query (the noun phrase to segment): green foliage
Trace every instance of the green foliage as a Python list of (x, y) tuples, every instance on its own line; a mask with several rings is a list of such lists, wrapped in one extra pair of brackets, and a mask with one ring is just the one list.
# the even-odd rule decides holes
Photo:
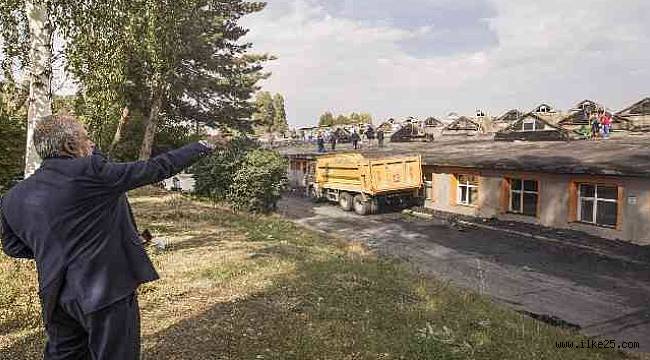
[(270, 57), (248, 54), (251, 44), (239, 41), (248, 31), (237, 23), (243, 16), (263, 9), (264, 3), (235, 0), (228, 1), (202, 0), (165, 1), (140, 0), (111, 2), (103, 1), (89, 3), (87, 7), (79, 7), (76, 3), (61, 1), (56, 13), (64, 34), (69, 41), (66, 51), (70, 70), (80, 81), (85, 102), (85, 115), (94, 118), (110, 119), (112, 123), (116, 122), (123, 106), (128, 105), (131, 110), (149, 114), (154, 96), (162, 95), (162, 109), (160, 116), (178, 122), (186, 121), (217, 127), (226, 127), (246, 131), (251, 129), (249, 120), (254, 108), (248, 101), (256, 88), (257, 81), (265, 77), (260, 65)]
[(258, 133), (285, 132), (288, 128), (284, 98), (280, 93), (274, 95), (266, 91), (259, 91), (256, 96), (255, 107), (256, 109), (253, 118)]
[(330, 112), (326, 112), (322, 114), (319, 120), (319, 126), (326, 126), (347, 125), (368, 124), (372, 124), (373, 120), (372, 115), (368, 113), (354, 113), (354, 112), (349, 115), (340, 114), (336, 117)]
[(227, 149), (218, 151), (212, 155), (203, 159), (193, 166), (191, 171), (194, 175), (196, 181), (195, 186), (195, 193), (202, 196), (208, 197), (215, 201), (225, 201), (229, 190), (233, 183), (233, 179), (234, 175), (241, 167), (247, 152), (254, 149), (258, 146), (246, 137), (240, 137), (232, 141)]
[(9, 186), (12, 180), (22, 175), (24, 167), (24, 155), (26, 143), (26, 116), (8, 114), (0, 109), (0, 191)]
[(0, 52), (3, 56), (0, 57), (0, 68), (5, 81), (12, 81), (13, 79), (15, 70), (19, 70), (25, 67), (29, 64), (29, 46), (28, 25), (25, 10), (25, 0), (4, 0), (0, 2)]
[[(271, 56), (250, 54), (251, 44), (241, 40), (248, 30), (238, 23), (243, 16), (263, 10), (265, 3), (241, 0), (183, 0), (175, 1), (129, 0), (93, 1), (47, 0), (51, 27), (65, 40), (66, 71), (72, 75), (81, 87), (73, 108), (75, 113), (87, 124), (96, 143), (104, 150), (112, 141), (122, 109), (127, 105), (132, 112), (148, 115), (143, 119), (148, 119), (155, 99), (161, 99), (160, 124), (176, 123), (180, 124), (191, 123), (248, 132), (252, 127), (250, 119), (255, 106), (249, 101), (254, 92), (258, 90), (257, 82), (269, 75), (262, 71), (262, 65)], [(0, 51), (4, 56), (0, 58), (4, 80), (13, 80), (14, 73), (28, 65), (29, 33), (26, 20), (24, 0), (7, 0), (0, 3)]]
[(24, 90), (15, 87), (10, 83), (4, 83), (0, 82), (0, 192), (11, 184), (11, 180), (21, 176), (24, 168), (24, 157), (26, 142), (26, 132), (27, 111), (24, 105), (27, 94)]
[[(177, 122), (164, 117), (158, 127), (158, 132), (156, 136), (156, 144), (154, 147), (153, 155), (166, 151), (184, 146), (189, 143), (197, 141), (206, 136), (201, 128), (199, 131), (191, 125)], [(135, 112), (129, 115), (130, 119), (123, 131), (122, 138), (110, 154), (113, 159), (119, 161), (137, 161), (142, 141), (145, 124), (145, 120), (143, 114)], [(115, 130), (111, 128), (107, 135), (113, 134)]]
[(274, 129), (279, 132), (283, 132), (288, 130), (288, 126), (285, 105), (284, 97), (279, 93), (274, 96), (273, 100), (273, 104), (275, 112), (274, 125)]
[(288, 162), (283, 156), (274, 151), (257, 149), (245, 154), (242, 165), (234, 175), (233, 181), (227, 194), (227, 198), (234, 208), (258, 212), (267, 212), (275, 209), (276, 203), (280, 199), (282, 191), (286, 185), (287, 181), (287, 172)]
[(326, 112), (320, 116), (319, 122), (319, 126), (330, 126), (334, 125), (335, 120), (333, 114), (330, 112)]
[(286, 177), (288, 162), (279, 153), (272, 151), (259, 149), (257, 145), (247, 138), (242, 137), (233, 141), (228, 149), (222, 150), (202, 160), (191, 169), (196, 181), (195, 188), (195, 194), (208, 197), (215, 201), (227, 201), (236, 209), (259, 212), (266, 212), (272, 210), (275, 206), (287, 181)]

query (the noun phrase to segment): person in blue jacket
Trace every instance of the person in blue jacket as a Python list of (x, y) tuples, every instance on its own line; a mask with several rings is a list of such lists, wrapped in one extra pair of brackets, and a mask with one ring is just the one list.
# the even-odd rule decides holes
[(225, 146), (227, 141), (221, 136), (185, 146), (145, 161), (126, 163), (115, 163), (93, 150), (94, 146), (82, 124), (71, 116), (50, 116), (39, 121), (35, 128), (33, 138), (36, 151), (43, 160), (42, 165), (34, 174), (16, 185), (0, 201), (0, 235), (3, 250), (8, 256), (35, 260), (38, 274), (39, 290), (47, 339), (44, 355), (45, 360), (62, 359), (140, 359), (140, 319), (136, 291), (139, 285), (159, 278), (145, 250), (130, 213), (126, 192), (142, 186), (159, 182), (174, 175), (220, 146)]

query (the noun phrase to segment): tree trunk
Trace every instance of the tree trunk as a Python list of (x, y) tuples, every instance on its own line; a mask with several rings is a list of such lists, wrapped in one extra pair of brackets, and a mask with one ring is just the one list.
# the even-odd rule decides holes
[(30, 62), (29, 75), (30, 89), (28, 115), (27, 138), (25, 161), (25, 178), (30, 177), (40, 165), (41, 160), (36, 152), (33, 143), (33, 135), (36, 123), (41, 118), (52, 114), (52, 98), (51, 89), (52, 67), (52, 34), (49, 23), (47, 6), (44, 1), (34, 0), (27, 0), (25, 4), (29, 23), (30, 41)]
[(113, 155), (114, 150), (117, 145), (121, 140), (122, 134), (124, 130), (124, 129), (128, 123), (129, 117), (129, 110), (126, 106), (123, 110), (117, 129), (110, 147), (109, 150), (109, 155)]
[(150, 158), (157, 128), (160, 110), (162, 106), (163, 94), (163, 90), (162, 86), (158, 85), (153, 87), (152, 99), (150, 113), (146, 122), (146, 126), (142, 144), (139, 157), (139, 160), (147, 160)]

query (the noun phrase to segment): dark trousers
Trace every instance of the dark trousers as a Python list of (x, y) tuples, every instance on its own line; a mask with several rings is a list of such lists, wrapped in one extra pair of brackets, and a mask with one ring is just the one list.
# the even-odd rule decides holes
[(48, 337), (44, 356), (44, 360), (138, 360), (140, 356), (140, 325), (139, 308), (136, 295), (131, 295), (99, 311), (84, 315), (76, 301), (60, 302), (56, 307), (46, 328), (46, 332)]

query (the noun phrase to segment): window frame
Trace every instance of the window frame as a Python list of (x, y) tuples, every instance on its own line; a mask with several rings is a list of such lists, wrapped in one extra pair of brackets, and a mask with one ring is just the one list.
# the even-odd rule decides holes
[[(521, 127), (519, 131), (526, 132), (532, 132), (543, 131), (547, 130), (546, 124), (539, 120), (534, 118), (524, 118), (521, 123)], [(526, 129), (526, 125), (532, 123), (532, 129)], [(541, 127), (539, 126), (537, 125), (541, 125)]]
[[(457, 205), (474, 207), (478, 206), (478, 198), (480, 183), (479, 176), (471, 174), (455, 174), (456, 190), (456, 203)], [(469, 197), (470, 189), (476, 189), (476, 202), (469, 202)], [(464, 187), (468, 190), (466, 190), (467, 199), (464, 201), (462, 200), (463, 194), (462, 188)], [(463, 184), (460, 180), (461, 177), (465, 177), (469, 179), (465, 182)], [(476, 185), (472, 184), (469, 180), (471, 178), (475, 178)]]
[[(614, 184), (595, 183), (583, 182), (578, 182), (576, 190), (577, 191), (576, 202), (577, 200), (576, 209), (576, 221), (580, 223), (595, 226), (611, 229), (616, 229), (619, 227), (620, 215), (620, 208), (622, 205), (620, 202), (621, 188)], [(610, 225), (598, 223), (598, 207), (599, 202), (607, 202), (616, 204), (615, 222), (614, 225)], [(593, 203), (592, 217), (592, 221), (587, 221), (582, 218), (582, 212), (583, 200), (590, 201)], [(616, 199), (600, 198), (598, 197), (598, 187), (614, 188), (616, 191)], [(586, 196), (582, 196), (582, 186), (594, 186), (594, 193), (593, 197)]]
[[(531, 217), (539, 217), (540, 190), (540, 184), (539, 180), (535, 179), (527, 178), (521, 178), (511, 177), (507, 178), (509, 191), (508, 206), (508, 212), (517, 215)], [(525, 214), (523, 208), (524, 210), (524, 204), (525, 194), (533, 194), (536, 196), (535, 209), (535, 214), (533, 215)], [(520, 199), (520, 209), (518, 210), (513, 209), (512, 201), (514, 194), (518, 195)], [(525, 190), (525, 181), (531, 181), (536, 183), (536, 191)], [(521, 184), (521, 190), (515, 190), (513, 186), (513, 181), (519, 181)]]

